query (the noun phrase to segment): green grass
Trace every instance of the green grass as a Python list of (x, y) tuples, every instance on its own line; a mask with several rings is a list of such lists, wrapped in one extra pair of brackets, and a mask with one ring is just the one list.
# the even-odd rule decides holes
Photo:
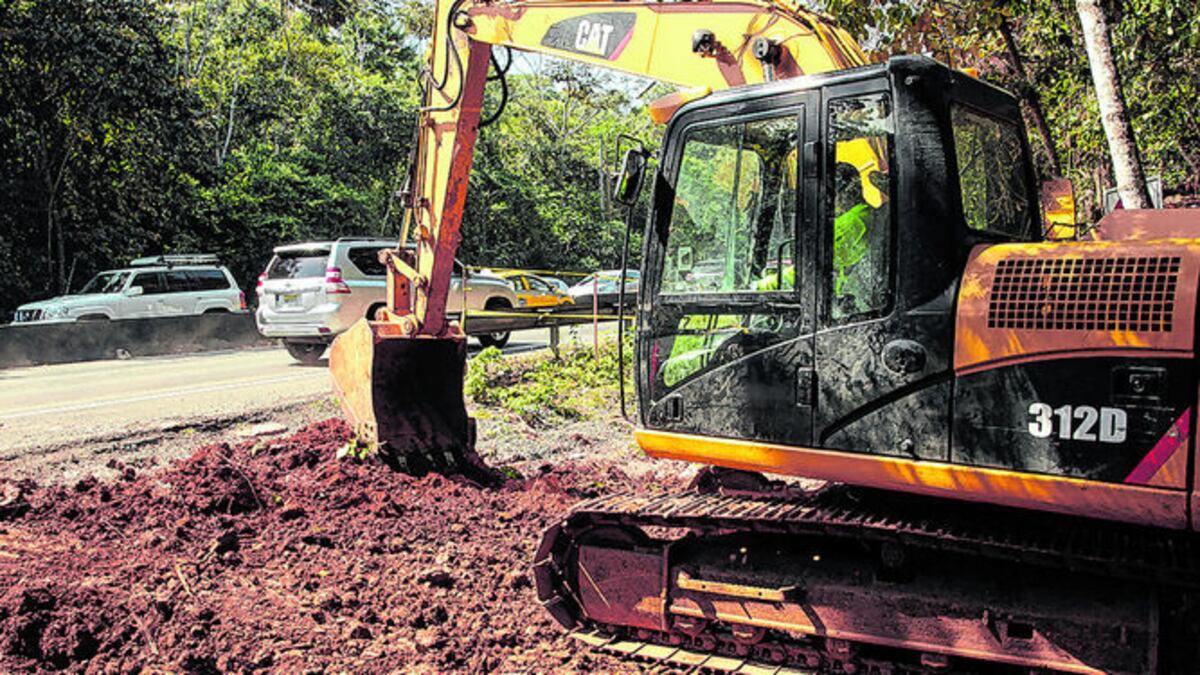
[[(548, 352), (505, 357), (497, 348), (486, 348), (469, 361), (464, 393), (476, 405), (500, 409), (514, 414), (533, 427), (549, 427), (569, 421), (612, 415), (619, 405), (617, 374), (617, 346), (615, 342), (602, 344), (598, 360), (590, 347), (565, 348), (558, 359)], [(631, 350), (627, 347), (625, 352), (626, 364), (627, 396), (632, 402), (632, 391), (629, 384)]]

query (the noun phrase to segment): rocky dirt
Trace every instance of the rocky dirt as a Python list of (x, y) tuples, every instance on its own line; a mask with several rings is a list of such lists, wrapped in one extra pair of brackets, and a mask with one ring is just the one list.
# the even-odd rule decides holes
[(0, 672), (68, 671), (94, 673), (182, 672), (197, 673), (256, 672), (632, 672), (637, 668), (587, 651), (566, 637), (538, 606), (527, 569), (541, 531), (579, 500), (608, 491), (675, 488), (688, 480), (689, 466), (647, 460), (630, 447), (626, 423), (617, 418), (540, 430), (523, 460), (512, 448), (522, 434), (505, 430), (502, 445), (480, 440), (484, 458), (523, 476), (498, 487), (483, 487), (463, 479), (403, 476), (373, 464), (333, 458), (350, 434), (336, 418), (312, 424), (295, 434), (205, 445), (185, 459), (142, 471), (111, 460), (104, 479), (39, 487), (28, 481), (0, 480)]

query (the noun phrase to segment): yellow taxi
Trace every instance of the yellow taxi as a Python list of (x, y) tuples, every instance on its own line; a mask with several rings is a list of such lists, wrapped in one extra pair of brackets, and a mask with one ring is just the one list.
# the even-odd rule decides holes
[(519, 270), (496, 271), (497, 275), (511, 282), (514, 287), (515, 294), (525, 307), (552, 307), (565, 304), (573, 304), (573, 299), (566, 293), (566, 284), (556, 279), (542, 277), (531, 273)]

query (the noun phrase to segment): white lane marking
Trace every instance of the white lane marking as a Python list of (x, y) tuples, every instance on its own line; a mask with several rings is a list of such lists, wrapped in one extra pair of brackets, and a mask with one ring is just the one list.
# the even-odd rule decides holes
[(189, 395), (209, 393), (251, 386), (273, 384), (311, 378), (317, 373), (305, 373), (265, 379), (236, 382), (217, 385), (177, 389), (135, 396), (109, 399), (87, 403), (73, 404), (58, 406), (46, 406), (27, 409), (12, 413), (0, 414), (0, 420), (10, 420), (49, 414), (55, 414), (80, 411), (110, 406), (163, 399)]

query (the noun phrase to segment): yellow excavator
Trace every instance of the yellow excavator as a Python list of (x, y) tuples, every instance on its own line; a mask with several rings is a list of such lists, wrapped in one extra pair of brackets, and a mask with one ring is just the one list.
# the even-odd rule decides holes
[[(678, 668), (744, 672), (932, 673), (936, 672), (1191, 673), (1200, 661), (1200, 471), (1195, 448), (1197, 306), (1200, 264), (1200, 217), (1183, 211), (1115, 212), (1096, 225), (1105, 241), (1052, 241), (1072, 214), (1046, 219), (1018, 102), (1011, 94), (923, 57), (896, 57), (873, 66), (836, 22), (790, 2), (719, 0), (664, 2), (438, 0), (401, 242), (416, 242), (382, 254), (389, 271), (384, 320), (361, 321), (334, 342), (330, 364), (342, 408), (361, 439), (377, 444), (404, 470), (489, 474), (474, 452), (474, 430), (462, 398), (466, 337), (445, 311), (486, 82), (504, 79), (495, 46), (552, 55), (675, 84), (683, 89), (650, 105), (650, 115), (666, 125), (653, 174), (637, 148), (627, 153), (615, 198), (628, 207), (648, 185), (650, 206), (642, 243), (634, 376), (638, 399), (637, 441), (648, 455), (705, 464), (690, 490), (666, 495), (617, 494), (582, 504), (543, 534), (532, 568), (539, 602), (574, 636), (601, 649)], [(822, 487), (810, 489), (769, 475), (814, 478)]]

